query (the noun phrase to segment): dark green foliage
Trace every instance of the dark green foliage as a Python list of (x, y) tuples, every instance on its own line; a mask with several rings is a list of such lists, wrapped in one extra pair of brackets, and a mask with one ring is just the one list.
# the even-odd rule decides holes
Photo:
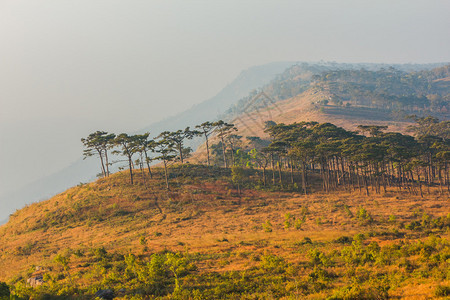
[(438, 285), (435, 290), (434, 294), (438, 297), (443, 297), (450, 296), (450, 286), (448, 286)]
[(351, 237), (347, 236), (342, 236), (338, 238), (334, 241), (337, 243), (344, 244), (351, 244), (353, 240)]
[(0, 299), (9, 299), (10, 294), (10, 290), (9, 286), (5, 283), (4, 282), (0, 282)]

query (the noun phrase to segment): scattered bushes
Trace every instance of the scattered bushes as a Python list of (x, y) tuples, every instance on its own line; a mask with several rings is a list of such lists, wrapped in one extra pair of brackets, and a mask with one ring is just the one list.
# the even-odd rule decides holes
[[(129, 253), (125, 255), (109, 252), (103, 247), (77, 251), (66, 250), (55, 257), (54, 262), (60, 266), (45, 274), (45, 283), (40, 287), (32, 289), (24, 284), (23, 278), (14, 284), (13, 294), (26, 299), (30, 297), (41, 299), (45, 297), (67, 297), (71, 295), (94, 295), (99, 289), (110, 289), (117, 291), (125, 287), (127, 294), (153, 298), (194, 299), (239, 299), (252, 297), (261, 298), (287, 298), (297, 295), (305, 296), (312, 294), (329, 299), (387, 299), (389, 290), (407, 278), (430, 278), (441, 281), (450, 279), (448, 260), (450, 256), (448, 241), (437, 236), (432, 236), (426, 240), (410, 243), (403, 242), (381, 246), (370, 238), (374, 235), (360, 233), (353, 237), (341, 236), (332, 243), (313, 242), (307, 237), (295, 245), (302, 246), (307, 254), (301, 262), (294, 263), (265, 249), (264, 255), (249, 251), (244, 255), (227, 253), (219, 254), (186, 254), (164, 251), (140, 256)], [(220, 272), (197, 272), (197, 265), (193, 261), (210, 264), (214, 261), (221, 266), (227, 265), (233, 258), (248, 259), (251, 266), (240, 271)], [(76, 272), (70, 266), (73, 257), (90, 262), (82, 272)], [(450, 287), (441, 284), (434, 291), (435, 297), (447, 297), (450, 291)], [(91, 280), (92, 284), (86, 288), (75, 287), (73, 280), (82, 278)], [(342, 249), (329, 249), (331, 244)], [(254, 245), (242, 243), (242, 247)]]

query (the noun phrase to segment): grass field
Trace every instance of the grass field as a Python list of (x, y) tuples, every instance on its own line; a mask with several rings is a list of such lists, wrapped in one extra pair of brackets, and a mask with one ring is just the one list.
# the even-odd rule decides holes
[[(49, 200), (28, 206), (12, 215), (8, 223), (0, 228), (0, 280), (8, 283), (16, 297), (89, 299), (98, 289), (114, 289), (117, 297), (125, 299), (151, 299), (159, 297), (170, 299), (345, 299), (427, 299), (450, 296), (450, 250), (449, 246), (450, 204), (448, 195), (441, 195), (433, 188), (425, 198), (395, 191), (367, 196), (357, 191), (338, 191), (328, 194), (317, 191), (307, 197), (293, 190), (279, 191), (258, 186), (246, 186), (240, 196), (230, 181), (228, 170), (185, 165), (171, 168), (171, 191), (166, 191), (160, 174), (144, 182), (141, 174), (137, 175), (137, 184), (129, 185), (127, 173), (117, 173), (105, 179), (71, 188)], [(25, 282), (36, 270), (36, 266), (42, 267), (45, 283), (37, 288), (28, 287)], [(255, 172), (250, 170), (249, 177)]]

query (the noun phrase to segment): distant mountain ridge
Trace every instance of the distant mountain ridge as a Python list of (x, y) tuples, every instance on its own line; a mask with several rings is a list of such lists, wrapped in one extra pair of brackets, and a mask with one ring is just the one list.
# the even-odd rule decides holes
[[(252, 91), (248, 96), (241, 99), (234, 105), (230, 107), (222, 117), (230, 119), (248, 111), (244, 111), (256, 95), (262, 91), (276, 101), (285, 100), (296, 96), (312, 88), (316, 94), (320, 92), (327, 95), (323, 99), (338, 105), (348, 104), (370, 106), (372, 102), (377, 102), (378, 106), (389, 106), (389, 109), (404, 109), (411, 105), (427, 107), (429, 112), (436, 112), (448, 105), (448, 81), (441, 80), (448, 77), (450, 65), (441, 64), (403, 65), (368, 64), (354, 64), (322, 63), (318, 64), (300, 63), (292, 66), (282, 73), (276, 76), (272, 81), (256, 90)], [(430, 101), (426, 96), (432, 96)]]

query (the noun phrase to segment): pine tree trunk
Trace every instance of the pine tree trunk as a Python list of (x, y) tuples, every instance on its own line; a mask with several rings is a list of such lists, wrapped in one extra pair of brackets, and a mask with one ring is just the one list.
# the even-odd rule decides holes
[(99, 155), (101, 163), (102, 174), (104, 178), (105, 176), (106, 178), (106, 172), (104, 164), (102, 152), (98, 150)]
[(386, 169), (386, 164), (384, 163), (383, 162), (381, 171), (382, 173), (382, 180), (384, 191), (384, 193), (387, 193), (387, 186)]
[(364, 186), (366, 191), (366, 195), (369, 196), (369, 192), (367, 178), (367, 168), (364, 168), (364, 174), (363, 178)]
[(340, 164), (342, 180), (342, 184), (344, 187), (344, 189), (347, 185), (347, 181), (345, 177), (346, 176), (344, 164), (344, 160), (341, 156), (340, 160)]
[(145, 175), (144, 166), (142, 162), (140, 162), (140, 168), (143, 179), (144, 187), (147, 189), (146, 179)]
[(293, 160), (291, 157), (290, 164), (290, 172), (291, 180), (291, 184), (294, 184), (294, 173), (293, 164)]
[(209, 146), (208, 138), (207, 133), (205, 130), (204, 133), (206, 142), (207, 158), (207, 164), (209, 168), (210, 165), (210, 161)]
[(418, 182), (420, 193), (422, 199), (423, 197), (422, 184), (420, 176), (420, 169), (419, 167), (415, 170), (417, 170)]
[(145, 152), (144, 150), (146, 161), (147, 167), (150, 177), (151, 178), (152, 178), (152, 174), (150, 165), (149, 160), (147, 154), (146, 150)]
[(107, 151), (105, 148), (105, 155), (106, 171), (106, 175), (108, 178), (110, 174), (109, 169), (109, 164)]
[(223, 137), (221, 137), (222, 145), (223, 157), (225, 170), (226, 169), (228, 168), (226, 156), (225, 147), (224, 141)]
[(263, 182), (264, 188), (266, 185), (266, 176), (265, 167), (263, 167)]
[(180, 143), (179, 142), (178, 147), (180, 155), (180, 160), (182, 165), (184, 162), (182, 148), (182, 144)]
[(275, 185), (275, 171), (274, 158), (272, 153), (271, 156), (271, 161), (272, 173), (272, 177), (273, 185)]
[(166, 189), (169, 190), (168, 174), (167, 167), (167, 162), (168, 161), (164, 160), (164, 165), (165, 177)]
[(232, 145), (231, 146), (231, 159), (232, 161), (231, 162), (233, 167), (235, 164), (234, 149)]
[(356, 174), (358, 187), (359, 189), (360, 194), (362, 191), (362, 185), (361, 178), (359, 172), (360, 174), (360, 168), (359, 170), (358, 163), (355, 167)]
[(444, 164), (444, 171), (445, 177), (444, 175), (445, 184), (447, 187), (447, 192), (450, 193), (450, 176), (449, 172), (450, 173), (448, 169), (448, 165), (446, 161)]
[(281, 165), (282, 163), (280, 158), (279, 164), (278, 162), (279, 177), (279, 181), (281, 188), (283, 188), (282, 179)]
[(306, 167), (304, 162), (301, 162), (302, 166), (302, 187), (304, 191), (304, 194), (307, 195), (306, 178)]
[(131, 155), (128, 155), (129, 166), (130, 180), (131, 184), (133, 184), (133, 173), (132, 168), (133, 164), (132, 163), (132, 159)]

